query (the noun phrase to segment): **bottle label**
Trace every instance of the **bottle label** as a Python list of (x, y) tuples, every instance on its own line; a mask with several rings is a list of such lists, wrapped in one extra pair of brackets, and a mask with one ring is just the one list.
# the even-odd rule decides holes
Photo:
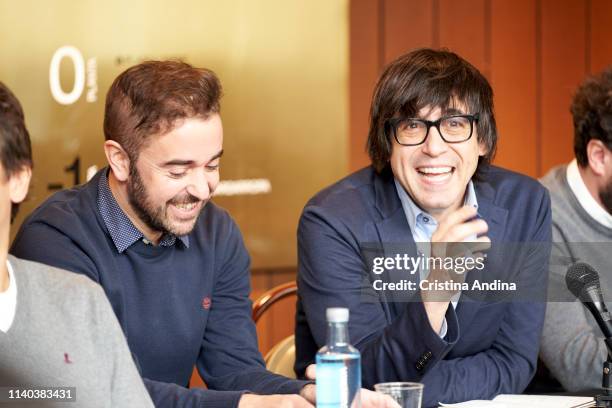
[(322, 364), (318, 364), (316, 370), (316, 394), (317, 408), (349, 408), (348, 368), (342, 360), (337, 362), (326, 362)]

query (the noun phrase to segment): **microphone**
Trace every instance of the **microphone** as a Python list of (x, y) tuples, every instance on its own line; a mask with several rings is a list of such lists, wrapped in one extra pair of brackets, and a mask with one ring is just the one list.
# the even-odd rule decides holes
[(596, 396), (597, 406), (608, 407), (612, 407), (612, 326), (611, 317), (604, 302), (598, 274), (589, 264), (579, 262), (574, 264), (569, 267), (566, 273), (566, 284), (571, 293), (580, 300), (583, 304), (591, 313), (597, 322), (605, 337), (604, 341), (608, 350), (608, 359), (603, 363), (602, 380), (602, 388), (604, 393)]
[(597, 322), (605, 338), (604, 341), (608, 350), (608, 358), (603, 364), (603, 368), (601, 384), (604, 393), (596, 396), (595, 399), (598, 407), (612, 407), (612, 322), (610, 322), (610, 313), (604, 302), (599, 281), (599, 276), (592, 266), (583, 262), (578, 262), (569, 267), (565, 276), (565, 283), (570, 292), (579, 299), (582, 303), (591, 313)]
[[(612, 339), (612, 317), (604, 302), (598, 274), (591, 266), (585, 263), (580, 262), (572, 265), (568, 268), (566, 275), (566, 284), (571, 293), (580, 300), (591, 313), (597, 322), (606, 339)], [(612, 357), (612, 351), (609, 344), (611, 342), (607, 341), (609, 353)]]

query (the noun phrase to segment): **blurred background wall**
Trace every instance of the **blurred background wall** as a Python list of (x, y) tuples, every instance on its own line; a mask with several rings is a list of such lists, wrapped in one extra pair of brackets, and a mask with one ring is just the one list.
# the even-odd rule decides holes
[[(469, 60), (489, 78), (494, 89), (499, 135), (497, 164), (538, 178), (551, 167), (572, 159), (572, 129), (569, 105), (574, 90), (587, 74), (598, 72), (612, 61), (612, 1), (606, 0), (233, 0), (132, 0), (128, 1), (54, 0), (49, 2), (0, 0), (0, 77), (17, 95), (23, 103), (34, 146), (35, 170), (31, 194), (12, 230), (14, 234), (23, 218), (54, 191), (84, 182), (94, 169), (104, 167), (102, 122), (105, 93), (114, 78), (128, 67), (146, 59), (178, 58), (216, 71), (225, 87), (222, 108), (225, 137), (221, 176), (224, 181), (243, 181), (214, 200), (229, 210), (239, 224), (253, 260), (253, 298), (272, 286), (295, 279), (297, 221), (303, 205), (315, 192), (368, 163), (364, 150), (371, 93), (383, 66), (401, 54), (418, 47), (447, 47)], [(293, 331), (293, 298), (275, 307), (257, 325), (262, 352)]]
[(136, 0), (130, 1), (56, 0), (45, 2), (30, 0), (19, 2), (0, 0), (0, 78), (13, 90), (23, 103), (34, 146), (35, 171), (30, 200), (24, 204), (19, 221), (53, 191), (85, 182), (89, 167), (104, 167), (102, 122), (106, 92), (115, 77), (127, 68), (143, 60), (175, 58), (212, 69), (218, 74), (224, 87), (222, 109), (225, 137), (221, 176), (224, 180), (266, 180), (267, 188), (230, 196), (218, 196), (217, 201), (235, 217), (245, 236), (255, 268), (276, 268), (295, 264), (295, 224), (305, 200), (322, 186), (345, 174), (347, 167), (347, 112), (348, 38), (347, 1), (232, 0), (225, 2), (210, 0)]

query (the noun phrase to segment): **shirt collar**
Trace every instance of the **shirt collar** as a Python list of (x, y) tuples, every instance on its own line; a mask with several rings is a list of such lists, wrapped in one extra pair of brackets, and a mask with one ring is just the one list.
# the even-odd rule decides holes
[[(416, 231), (417, 219), (425, 217), (434, 220), (432, 216), (417, 206), (413, 200), (405, 190), (396, 178), (393, 179), (404, 211), (406, 215), (411, 231)], [(466, 193), (464, 199), (464, 205), (469, 205), (478, 208), (478, 204), (473, 183), (471, 179), (467, 184)]]
[[(98, 209), (100, 213), (118, 252), (122, 253), (129, 247), (136, 242), (140, 240), (148, 244), (150, 243), (144, 236), (141, 231), (136, 228), (131, 221), (123, 211), (115, 199), (109, 187), (107, 174), (109, 170), (107, 169), (103, 171), (98, 183)], [(174, 245), (178, 238), (187, 249), (189, 246), (189, 237), (186, 235), (178, 237), (172, 234), (164, 234), (161, 239), (159, 245), (167, 247)]]
[(594, 198), (586, 186), (579, 171), (576, 159), (575, 159), (567, 166), (566, 177), (571, 190), (580, 204), (588, 214), (600, 224), (608, 228), (612, 228), (612, 215), (607, 212)]

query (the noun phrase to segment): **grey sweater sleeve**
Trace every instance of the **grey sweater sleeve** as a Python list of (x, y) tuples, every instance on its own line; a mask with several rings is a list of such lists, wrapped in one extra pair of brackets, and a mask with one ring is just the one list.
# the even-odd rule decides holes
[(93, 290), (95, 309), (98, 323), (97, 328), (97, 335), (101, 342), (106, 343), (99, 356), (108, 355), (112, 360), (109, 365), (112, 371), (110, 375), (111, 382), (110, 386), (111, 392), (110, 398), (112, 407), (122, 408), (141, 407), (145, 408), (154, 406), (135, 365), (126, 340), (109, 303), (101, 288), (96, 286)]
[(558, 229), (553, 226), (553, 241), (555, 242), (551, 262), (550, 288), (549, 293), (557, 300), (563, 301), (548, 302), (542, 336), (540, 356), (555, 378), (570, 392), (601, 387), (603, 363), (607, 356), (607, 350), (601, 334), (588, 310), (578, 301), (570, 298), (561, 299), (560, 293), (569, 293), (565, 287), (564, 273), (569, 265), (573, 262), (573, 258)]
[(550, 302), (547, 307), (546, 315), (541, 346), (541, 358), (553, 374), (566, 390), (573, 392), (586, 389), (601, 388), (603, 362), (605, 361), (607, 353), (603, 338), (589, 324), (585, 314), (586, 310), (580, 302)]

